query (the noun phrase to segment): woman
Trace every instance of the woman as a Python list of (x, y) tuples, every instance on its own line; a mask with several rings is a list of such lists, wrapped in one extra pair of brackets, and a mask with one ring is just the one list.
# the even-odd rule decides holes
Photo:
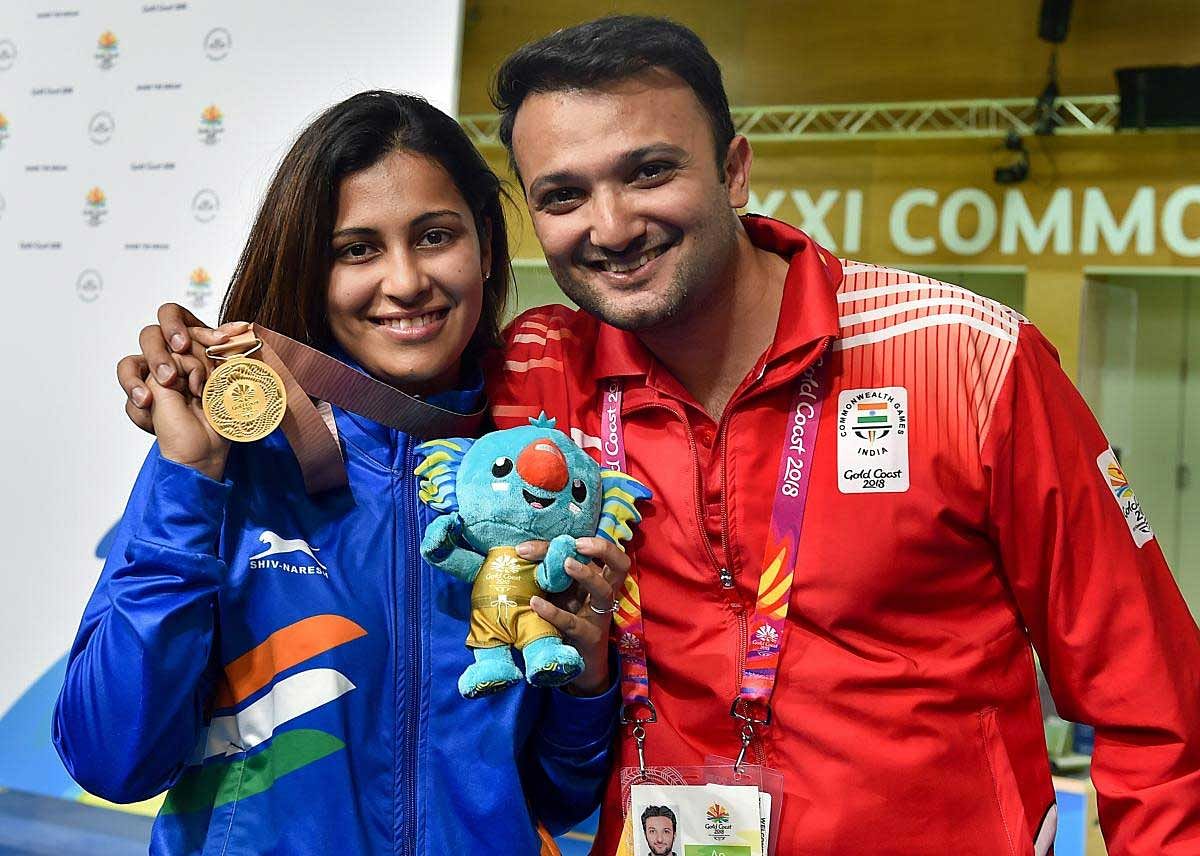
[[(147, 380), (145, 403), (157, 440), (135, 486), (99, 584), (86, 609), (54, 718), (54, 741), (69, 771), (89, 792), (123, 803), (171, 789), (154, 829), (152, 853), (538, 853), (538, 822), (558, 831), (587, 815), (599, 799), (616, 705), (606, 649), (607, 616), (585, 607), (576, 615), (539, 601), (534, 607), (579, 646), (587, 667), (568, 692), (521, 687), (483, 700), (461, 700), (454, 681), (465, 666), (469, 587), (421, 563), (416, 547), (431, 512), (416, 501), (413, 438), (352, 413), (333, 409), (350, 487), (309, 496), (282, 432), (233, 449), (207, 425), (197, 399), (207, 364), (199, 353), (175, 356), (175, 372)], [(477, 358), (496, 340), (507, 291), (507, 244), (498, 181), (454, 121), (416, 97), (367, 91), (326, 111), (299, 136), (271, 182), (225, 302), (223, 317), (253, 321), (331, 353), (385, 382), (461, 413), (478, 406), (482, 381)], [(607, 566), (574, 564), (568, 569), (595, 602), (608, 605), (628, 566), (623, 554), (596, 539), (583, 539), (579, 549)]]

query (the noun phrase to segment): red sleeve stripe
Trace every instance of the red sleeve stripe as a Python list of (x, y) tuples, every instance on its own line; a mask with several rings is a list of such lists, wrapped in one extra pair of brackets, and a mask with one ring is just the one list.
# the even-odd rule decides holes
[(504, 362), (503, 367), (506, 371), (522, 373), (538, 368), (550, 368), (561, 372), (563, 368), (562, 361), (554, 358), (546, 357), (538, 359), (532, 359), (523, 361), (509, 360)]

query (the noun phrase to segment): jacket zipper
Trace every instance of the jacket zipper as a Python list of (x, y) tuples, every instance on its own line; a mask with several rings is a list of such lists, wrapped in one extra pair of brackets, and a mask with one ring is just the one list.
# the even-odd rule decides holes
[(408, 690), (404, 712), (405, 740), (405, 773), (403, 789), (405, 812), (409, 833), (401, 842), (401, 852), (407, 854), (414, 852), (418, 827), (417, 818), (416, 784), (418, 776), (417, 751), (418, 742), (420, 687), (422, 683), (419, 633), (420, 621), (420, 580), (422, 572), (417, 534), (420, 523), (408, 478), (415, 468), (414, 456), (409, 438), (402, 435), (404, 469), (402, 473), (403, 499), (406, 523), (406, 564), (416, 557), (407, 581), (405, 611), (402, 616), (397, 616), (397, 621), (404, 621), (408, 631), (407, 666)]
[[(720, 419), (717, 452), (719, 456), (721, 523), (721, 543), (727, 565), (722, 581), (728, 580), (728, 587), (733, 588), (732, 572), (727, 566), (733, 564), (730, 560), (730, 534), (728, 528), (729, 515), (727, 510), (726, 445), (728, 422), (726, 415), (729, 411), (728, 406)], [(748, 622), (745, 605), (739, 598), (735, 603), (738, 631), (738, 653), (735, 677), (735, 685), (739, 696), (748, 653)], [(761, 736), (756, 734), (751, 744), (756, 762), (761, 766), (765, 766), (765, 756)]]
[[(695, 520), (700, 542), (704, 545), (713, 566), (717, 571), (719, 584), (724, 591), (733, 588), (732, 577), (726, 567), (722, 565), (712, 548), (701, 521), (700, 515), (704, 507), (702, 482), (698, 464), (698, 456), (695, 438), (688, 420), (672, 407), (662, 402), (647, 402), (630, 408), (624, 413), (631, 414), (639, 410), (654, 408), (665, 410), (683, 423), (688, 439), (692, 458), (694, 478)], [(724, 544), (724, 532), (722, 538)]]
[[(726, 565), (722, 564), (713, 550), (700, 519), (701, 510), (705, 508), (696, 442), (690, 423), (673, 408), (663, 403), (651, 402), (630, 408), (626, 413), (632, 413), (640, 409), (660, 408), (666, 410), (683, 423), (688, 439), (693, 464), (696, 522), (700, 542), (704, 544), (713, 566), (717, 570), (719, 583), (723, 591), (731, 594), (734, 587), (732, 574)], [(735, 674), (735, 687), (740, 688), (745, 665), (748, 627), (744, 606), (739, 598), (732, 601), (736, 615), (739, 639), (738, 647), (737, 670)], [(721, 455), (721, 504), (723, 513), (725, 509), (724, 427), (723, 426), (719, 448)], [(721, 534), (722, 548), (727, 560), (729, 553), (729, 536), (727, 528), (727, 515), (723, 514)], [(758, 765), (765, 765), (765, 757), (760, 740), (756, 739), (752, 744)]]
[[(729, 547), (730, 537), (728, 528), (726, 446), (729, 408), (728, 404), (719, 424), (717, 450), (719, 457), (721, 521), (721, 542), (727, 565), (722, 571), (722, 582), (728, 581), (728, 588), (733, 586)], [(740, 689), (748, 652), (748, 621), (744, 604), (739, 600), (736, 604), (739, 637), (738, 644), (737, 670), (735, 674), (735, 685)], [(821, 343), (815, 355), (797, 372), (797, 377), (818, 361), (826, 354), (832, 339), (827, 337)], [(762, 736), (756, 733), (751, 744), (757, 763), (765, 767), (765, 751), (762, 745)], [(764, 394), (780, 384), (765, 384), (754, 393)], [(756, 380), (760, 380), (765, 375), (766, 367), (765, 363)], [(730, 403), (739, 397), (737, 389)], [(693, 454), (695, 462), (695, 447), (693, 442)], [(753, 396), (747, 394), (746, 401)]]

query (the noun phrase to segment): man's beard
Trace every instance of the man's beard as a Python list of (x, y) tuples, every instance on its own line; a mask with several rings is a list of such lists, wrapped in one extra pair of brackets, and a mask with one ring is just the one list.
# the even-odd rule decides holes
[[(607, 290), (586, 279), (576, 278), (574, 264), (558, 265), (547, 259), (550, 272), (562, 291), (581, 308), (613, 327), (629, 332), (648, 332), (682, 326), (718, 298), (725, 267), (733, 252), (738, 226), (738, 220), (727, 221), (722, 218), (715, 221), (712, 228), (695, 234), (691, 243), (697, 249), (681, 257), (665, 289), (647, 306), (638, 306), (641, 294), (635, 291), (627, 294), (617, 290)], [(680, 241), (672, 250), (682, 252), (685, 242)]]
[(688, 304), (695, 285), (692, 272), (686, 263), (682, 263), (673, 274), (664, 293), (651, 305), (640, 307), (632, 306), (622, 293), (604, 290), (587, 281), (575, 277), (571, 266), (560, 267), (550, 263), (550, 270), (561, 290), (582, 309), (613, 327), (630, 332), (647, 331), (669, 325), (683, 313)]

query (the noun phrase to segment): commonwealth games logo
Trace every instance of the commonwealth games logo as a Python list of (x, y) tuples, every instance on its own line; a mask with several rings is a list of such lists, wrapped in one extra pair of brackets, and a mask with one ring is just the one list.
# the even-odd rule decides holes
[(9, 123), (4, 114), (0, 113), (0, 149), (3, 149), (5, 141), (9, 138)]
[(17, 57), (17, 49), (15, 45), (11, 40), (5, 39), (0, 40), (0, 71), (8, 71), (13, 65)]
[(103, 280), (101, 274), (94, 269), (85, 269), (78, 277), (76, 283), (76, 290), (78, 298), (83, 302), (90, 303), (98, 299), (103, 287)]
[(107, 207), (107, 200), (102, 188), (94, 187), (86, 194), (86, 205), (83, 212), (86, 224), (94, 227), (100, 225), (108, 212)]
[(208, 145), (213, 145), (217, 143), (220, 136), (223, 132), (223, 115), (217, 105), (213, 104), (203, 110), (199, 130), (201, 140)]
[(109, 70), (114, 67), (119, 54), (118, 39), (112, 31), (106, 30), (98, 37), (97, 50), (94, 56), (99, 67), (103, 70)]
[(215, 28), (207, 33), (204, 40), (204, 50), (208, 59), (212, 61), (221, 61), (231, 52), (232, 39), (229, 31), (223, 28)]
[(211, 292), (211, 278), (208, 272), (202, 267), (198, 267), (190, 274), (187, 295), (190, 301), (197, 307), (202, 307), (206, 304)]
[(732, 827), (729, 810), (719, 802), (715, 802), (707, 808), (704, 826), (707, 833), (719, 842), (729, 837)]
[(110, 141), (115, 129), (115, 121), (110, 113), (104, 112), (98, 112), (89, 120), (88, 131), (89, 138), (95, 145), (103, 145)]
[(219, 198), (213, 190), (205, 188), (197, 192), (192, 201), (191, 208), (194, 219), (201, 223), (211, 222), (217, 216), (220, 206)]
[(1107, 466), (1107, 475), (1111, 489), (1116, 497), (1120, 500), (1133, 496), (1133, 492), (1123, 471), (1119, 464), (1114, 461)]

